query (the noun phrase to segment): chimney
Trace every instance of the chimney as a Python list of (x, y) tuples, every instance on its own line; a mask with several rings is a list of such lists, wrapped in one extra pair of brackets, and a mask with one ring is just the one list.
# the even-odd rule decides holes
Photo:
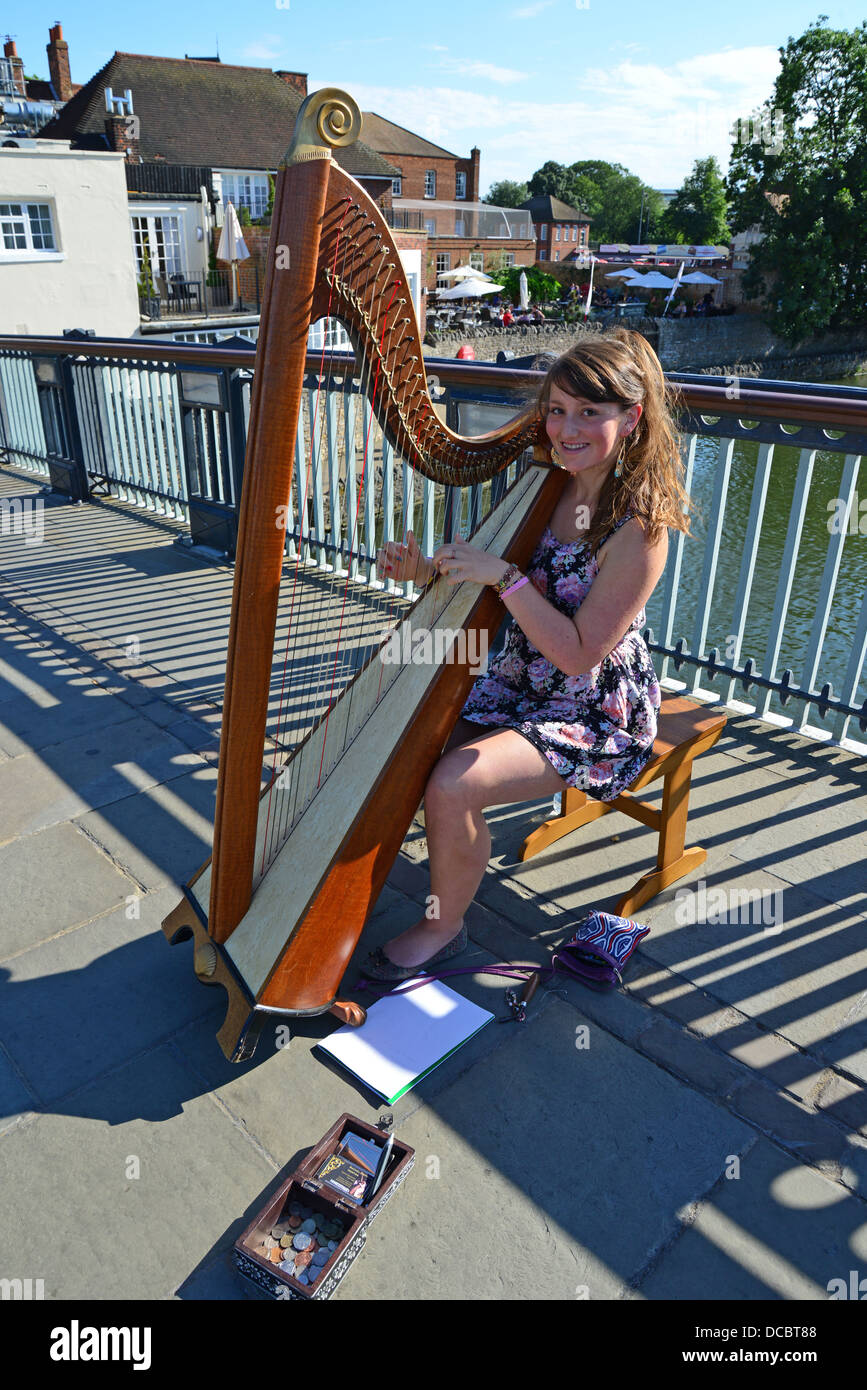
[(283, 70), (278, 70), (274, 74), (304, 97), (308, 95), (307, 85), (308, 77), (307, 73), (291, 72)]
[(26, 96), (26, 86), (23, 71), (23, 61), (17, 54), (15, 42), (10, 39), (4, 43), (4, 56), (10, 61), (15, 89), (21, 96)]
[(48, 59), (51, 83), (57, 100), (65, 103), (73, 96), (67, 43), (63, 39), (61, 25), (59, 21), (49, 32), (50, 41), (46, 48)]
[(139, 117), (113, 114), (105, 117), (104, 126), (109, 147), (112, 151), (124, 154), (128, 163), (141, 163), (139, 139)]
[(479, 202), (480, 151), (478, 147), (473, 147), (470, 152), (470, 156), (472, 168), (470, 182), (470, 188), (468, 191), (468, 200), (474, 202)]

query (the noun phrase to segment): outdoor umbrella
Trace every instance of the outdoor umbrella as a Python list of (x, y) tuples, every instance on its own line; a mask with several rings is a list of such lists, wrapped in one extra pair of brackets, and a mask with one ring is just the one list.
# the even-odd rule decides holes
[[(673, 279), (656, 271), (652, 271), (640, 277), (640, 283), (643, 288), (653, 289), (662, 288), (671, 290), (674, 283)], [(639, 283), (637, 280), (632, 283)]]
[(695, 271), (687, 275), (683, 275), (681, 283), (686, 284), (719, 284), (721, 281), (700, 271)]
[(525, 271), (522, 270), (519, 279), (519, 305), (522, 310), (529, 309), (529, 298), (527, 277)]
[(218, 259), (231, 263), (232, 271), (232, 304), (234, 308), (237, 293), (237, 263), (249, 257), (250, 253), (244, 241), (236, 211), (231, 201), (227, 203), (224, 223), (216, 254)]
[(612, 272), (606, 273), (605, 278), (632, 278), (636, 276), (640, 276), (640, 272), (630, 268), (631, 269), (623, 269)]
[(446, 291), (442, 291), (439, 295), (439, 300), (453, 300), (463, 298), (476, 298), (485, 294), (496, 293), (501, 293), (503, 287), (496, 283), (477, 279), (465, 279)]
[(446, 280), (452, 279), (456, 281), (471, 278), (476, 278), (488, 281), (491, 279), (483, 271), (476, 270), (466, 264), (465, 266), (460, 266), (453, 270), (440, 273), (437, 279)]

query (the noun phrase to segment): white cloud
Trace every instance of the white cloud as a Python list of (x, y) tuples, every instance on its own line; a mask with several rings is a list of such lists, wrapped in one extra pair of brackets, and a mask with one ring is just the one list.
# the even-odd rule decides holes
[(270, 63), (274, 60), (282, 58), (285, 52), (284, 41), (278, 36), (268, 34), (246, 45), (241, 51), (241, 57), (247, 59)]
[[(566, 100), (550, 90), (550, 99), (536, 101), (445, 86), (386, 87), (347, 83), (359, 104), (461, 155), (477, 144), (482, 154), (481, 181), (482, 191), (501, 178), (526, 179), (548, 159), (566, 163), (595, 157), (624, 165), (654, 187), (678, 187), (697, 159), (714, 154), (725, 172), (731, 152), (733, 122), (748, 115), (771, 96), (780, 58), (777, 49), (752, 47), (705, 54), (668, 65), (627, 62), (574, 74)], [(327, 85), (343, 85), (332, 76)]]
[(531, 4), (516, 10), (512, 11), (512, 17), (521, 20), (533, 18), (552, 6), (555, 0), (537, 0), (537, 3)]
[(451, 58), (441, 60), (441, 69), (447, 73), (470, 78), (478, 78), (502, 84), (508, 84), (524, 80), (528, 77), (528, 73), (497, 66), (472, 59)]

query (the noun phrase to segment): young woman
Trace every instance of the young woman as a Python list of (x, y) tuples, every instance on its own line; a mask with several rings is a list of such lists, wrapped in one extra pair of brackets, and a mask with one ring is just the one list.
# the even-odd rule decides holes
[(683, 489), (679, 444), (671, 415), (670, 395), (657, 357), (641, 335), (622, 329), (576, 344), (548, 370), (538, 401), (553, 464), (570, 474), (526, 574), (463, 540), (445, 544), (429, 560), (422, 556), (411, 532), (405, 545), (390, 543), (377, 557), (378, 573), (423, 583), (437, 572), (450, 582), (496, 586), (511, 617), (504, 649), (475, 683), (445, 751), (426, 785), (424, 803), (432, 892), (439, 905), (438, 918), (423, 919), (370, 955), (363, 970), (376, 979), (399, 981), (466, 948), (464, 915), (483, 877), (492, 844), (483, 813), (487, 807), (544, 798), (573, 786), (610, 801), (632, 783), (651, 756), (661, 695), (653, 664), (641, 634), (645, 605), (665, 569), (668, 528), (688, 532), (689, 500)]

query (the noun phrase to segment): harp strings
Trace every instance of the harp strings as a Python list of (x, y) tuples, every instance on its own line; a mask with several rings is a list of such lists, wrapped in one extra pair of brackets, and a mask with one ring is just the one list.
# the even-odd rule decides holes
[[(322, 263), (328, 270), (327, 315), (315, 390), (308, 390), (309, 444), (305, 449), (303, 496), (297, 469), (293, 487), (298, 504), (298, 523), (284, 651), (275, 663), (279, 686), (277, 724), (272, 751), (265, 840), (259, 872), (264, 872), (362, 724), (390, 688), (400, 669), (380, 661), (372, 698), (369, 679), (363, 686), (359, 677), (374, 658), (382, 638), (415, 609), (406, 586), (376, 579), (376, 546), (394, 538), (397, 463), (403, 461), (400, 537), (404, 543), (415, 517), (417, 441), (430, 439), (455, 463), (465, 463), (473, 451), (445, 436), (430, 403), (415, 338), (413, 310), (402, 268), (387, 259), (390, 249), (365, 210), (346, 198), (336, 212)], [(369, 336), (356, 333), (357, 395), (354, 380), (343, 380), (343, 390), (329, 392), (325, 384), (346, 370), (335, 361), (329, 322), (348, 313), (336, 289), (352, 283), (354, 296), (371, 331)], [(382, 487), (376, 479), (376, 426), (385, 418), (381, 396), (396, 383), (405, 396), (393, 452), (382, 430)], [(330, 539), (324, 546), (322, 534), (310, 535), (311, 480), (314, 488), (317, 532), (321, 523), (327, 450)], [(435, 626), (455, 590), (439, 577), (426, 607), (429, 623)], [(291, 748), (293, 701), (303, 686), (306, 706), (298, 744)], [(434, 487), (422, 476), (422, 535), (427, 534)], [(341, 700), (342, 734), (335, 740), (329, 725)], [(341, 436), (343, 440), (343, 495), (339, 486)], [(321, 730), (321, 750), (312, 748), (313, 734)], [(311, 613), (310, 590), (315, 588), (319, 595)], [(360, 469), (356, 469), (356, 448), (360, 434)], [(313, 563), (304, 568), (305, 550)], [(369, 707), (353, 707), (366, 698)], [(363, 523), (366, 543), (359, 543)]]

